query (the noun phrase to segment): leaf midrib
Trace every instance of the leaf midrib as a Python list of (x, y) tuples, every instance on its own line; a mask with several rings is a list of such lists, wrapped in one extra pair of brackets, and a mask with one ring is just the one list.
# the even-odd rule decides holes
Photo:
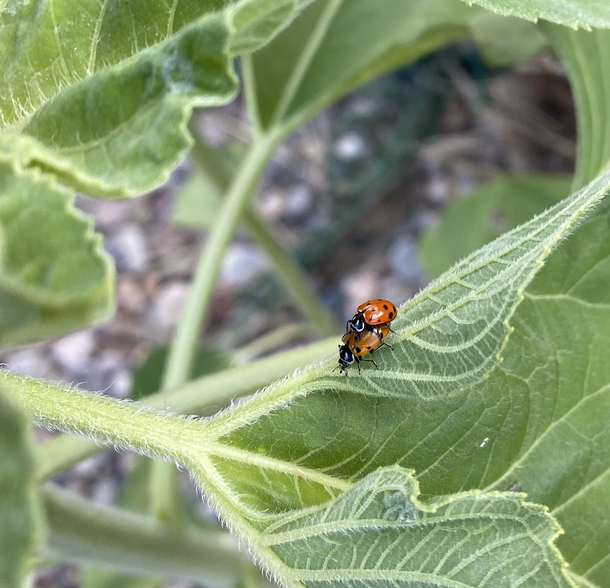
[(281, 95), (269, 126), (276, 127), (281, 125), (282, 120), (290, 107), (296, 95), (323, 40), (337, 13), (343, 4), (343, 0), (330, 0), (320, 16), (300, 55), (291, 75), (288, 80)]
[(241, 463), (265, 468), (277, 472), (291, 474), (309, 481), (318, 483), (326, 487), (334, 488), (344, 491), (350, 489), (354, 484), (347, 480), (327, 475), (316, 470), (299, 466), (287, 461), (275, 458), (216, 442), (210, 442), (205, 444), (205, 451), (209, 456), (222, 457)]
[(327, 583), (331, 581), (338, 582), (345, 582), (349, 580), (363, 581), (366, 580), (387, 580), (388, 576), (394, 579), (405, 581), (415, 581), (442, 588), (477, 588), (472, 584), (467, 584), (432, 573), (409, 571), (394, 571), (390, 574), (385, 570), (359, 570), (343, 569), (321, 570), (305, 570), (290, 568), (294, 577), (299, 581), (306, 580), (323, 582)]
[[(468, 513), (462, 513), (454, 515), (444, 513), (438, 516), (427, 515), (426, 519), (403, 520), (392, 521), (387, 519), (344, 519), (327, 523), (322, 523), (279, 533), (272, 533), (262, 542), (267, 546), (272, 546), (310, 538), (332, 533), (344, 533), (348, 531), (378, 528), (393, 528), (397, 529), (422, 528), (435, 525), (440, 522), (457, 522), (475, 520), (479, 520), (484, 517), (479, 513), (474, 514)], [(491, 521), (510, 521), (525, 526), (523, 520), (518, 517), (509, 514), (503, 515), (496, 514), (492, 515), (485, 513), (485, 518)], [(524, 536), (533, 535), (529, 532), (524, 532)]]

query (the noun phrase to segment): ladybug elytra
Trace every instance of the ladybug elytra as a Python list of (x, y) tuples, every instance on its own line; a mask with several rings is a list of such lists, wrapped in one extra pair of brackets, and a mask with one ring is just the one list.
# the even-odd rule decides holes
[(382, 299), (370, 300), (360, 305), (351, 320), (348, 321), (346, 327), (347, 332), (362, 333), (365, 329), (367, 325), (374, 327), (392, 322), (397, 317), (397, 311), (396, 307), (392, 302)]

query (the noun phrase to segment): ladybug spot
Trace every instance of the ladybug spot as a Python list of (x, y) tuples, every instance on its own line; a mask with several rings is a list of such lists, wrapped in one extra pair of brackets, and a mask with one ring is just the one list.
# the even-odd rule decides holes
[(367, 346), (367, 350), (371, 349), (371, 346)]
[(394, 313), (392, 312), (389, 313), (389, 318), (392, 319), (394, 315)]
[(386, 310), (388, 310), (388, 306), (387, 305), (383, 305), (383, 308)]
[(356, 347), (355, 350), (358, 354), (359, 353), (361, 352), (361, 349), (358, 347)]

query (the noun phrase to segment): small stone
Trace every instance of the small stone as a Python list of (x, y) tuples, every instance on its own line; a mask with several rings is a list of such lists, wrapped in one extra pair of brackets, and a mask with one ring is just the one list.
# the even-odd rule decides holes
[(262, 216), (268, 221), (277, 221), (283, 213), (286, 201), (286, 195), (283, 190), (271, 189), (266, 192), (260, 201), (259, 209)]
[(76, 206), (85, 213), (92, 215), (95, 218), (97, 229), (110, 230), (124, 222), (127, 217), (132, 215), (137, 205), (137, 199), (127, 200), (105, 200), (89, 198), (78, 196), (75, 202)]
[(372, 268), (366, 267), (353, 274), (343, 280), (342, 289), (345, 295), (346, 303), (346, 310), (345, 315), (350, 319), (357, 307), (363, 302), (370, 299), (382, 297), (378, 289), (379, 277), (379, 272)]
[(337, 140), (334, 145), (334, 153), (340, 158), (346, 160), (354, 160), (363, 158), (368, 154), (369, 150), (367, 145), (363, 138), (356, 133), (347, 133)]
[(125, 276), (123, 276), (118, 283), (117, 292), (118, 304), (119, 308), (133, 314), (139, 314), (143, 312), (146, 305), (147, 297), (143, 287), (139, 286), (137, 282)]
[(449, 198), (451, 194), (451, 187), (448, 182), (438, 177), (430, 179), (427, 187), (428, 197), (431, 202), (438, 205), (445, 203)]
[(62, 339), (53, 344), (52, 349), (52, 355), (56, 362), (64, 369), (77, 374), (83, 373), (87, 368), (89, 362), (96, 345), (95, 337), (91, 331), (86, 330), (77, 332)]
[(285, 221), (297, 222), (303, 219), (311, 209), (313, 204), (313, 196), (310, 189), (306, 186), (301, 184), (296, 186), (286, 194), (284, 211), (282, 215)]
[(221, 279), (224, 286), (236, 287), (244, 285), (258, 274), (264, 271), (268, 268), (268, 261), (264, 254), (251, 244), (234, 243), (228, 250), (223, 261), (221, 273)]
[(47, 378), (50, 376), (51, 366), (42, 349), (36, 348), (34, 349), (24, 349), (16, 351), (7, 356), (5, 361), (11, 371), (37, 378)]
[(98, 473), (103, 466), (106, 458), (104, 454), (101, 453), (84, 460), (80, 462), (73, 467), (73, 472), (78, 476), (92, 478)]
[(149, 252), (147, 240), (144, 230), (138, 225), (131, 224), (124, 227), (106, 239), (106, 248), (116, 261), (117, 267), (120, 270), (140, 272), (145, 270), (148, 265), (149, 257)]
[(388, 253), (388, 258), (393, 271), (401, 277), (404, 281), (413, 282), (422, 279), (423, 275), (423, 270), (418, 255), (417, 247), (411, 236), (405, 236), (398, 239), (391, 247)]
[(428, 231), (439, 221), (439, 217), (436, 211), (428, 209), (421, 209), (416, 211), (405, 225), (405, 229), (408, 230), (408, 236), (405, 238), (415, 238), (420, 237)]
[(181, 316), (184, 305), (188, 296), (190, 287), (187, 282), (172, 282), (164, 286), (159, 293), (152, 312), (152, 318), (156, 325), (163, 329), (170, 329), (176, 326)]
[(113, 504), (116, 493), (116, 483), (114, 479), (104, 478), (97, 482), (93, 489), (92, 498), (93, 501), (99, 504), (109, 506)]
[(378, 110), (378, 103), (374, 99), (370, 97), (366, 97), (362, 96), (354, 99), (351, 104), (351, 108), (352, 112), (358, 116), (365, 117), (371, 116), (373, 114)]
[(82, 384), (83, 388), (94, 391), (102, 391), (111, 396), (123, 398), (128, 394), (131, 384), (131, 380), (129, 375), (125, 375), (127, 371), (125, 358), (121, 352), (111, 349), (106, 349), (100, 353), (90, 361), (86, 375), (86, 379)]
[(113, 381), (107, 390), (108, 394), (116, 398), (126, 398), (132, 389), (133, 379), (131, 372), (127, 369), (122, 369), (115, 374)]

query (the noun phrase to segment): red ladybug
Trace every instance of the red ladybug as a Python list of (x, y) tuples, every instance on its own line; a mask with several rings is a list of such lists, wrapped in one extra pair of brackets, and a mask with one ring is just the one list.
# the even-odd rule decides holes
[(390, 347), (383, 340), (390, 331), (389, 325), (385, 324), (375, 328), (367, 328), (361, 335), (351, 332), (346, 333), (342, 339), (343, 345), (339, 346), (339, 363), (340, 373), (344, 372), (347, 377), (347, 368), (355, 361), (358, 367), (359, 374), (360, 372), (360, 362), (372, 362), (377, 368), (377, 365), (373, 359), (360, 359), (364, 356), (372, 353), (376, 350), (384, 345)]
[[(391, 301), (380, 299), (374, 299), (366, 302), (360, 305), (352, 319), (347, 322), (346, 328), (347, 332), (362, 333), (367, 325), (369, 326), (376, 327), (384, 324), (388, 324), (396, 318), (397, 314), (396, 306)], [(378, 331), (378, 336), (382, 339)]]

